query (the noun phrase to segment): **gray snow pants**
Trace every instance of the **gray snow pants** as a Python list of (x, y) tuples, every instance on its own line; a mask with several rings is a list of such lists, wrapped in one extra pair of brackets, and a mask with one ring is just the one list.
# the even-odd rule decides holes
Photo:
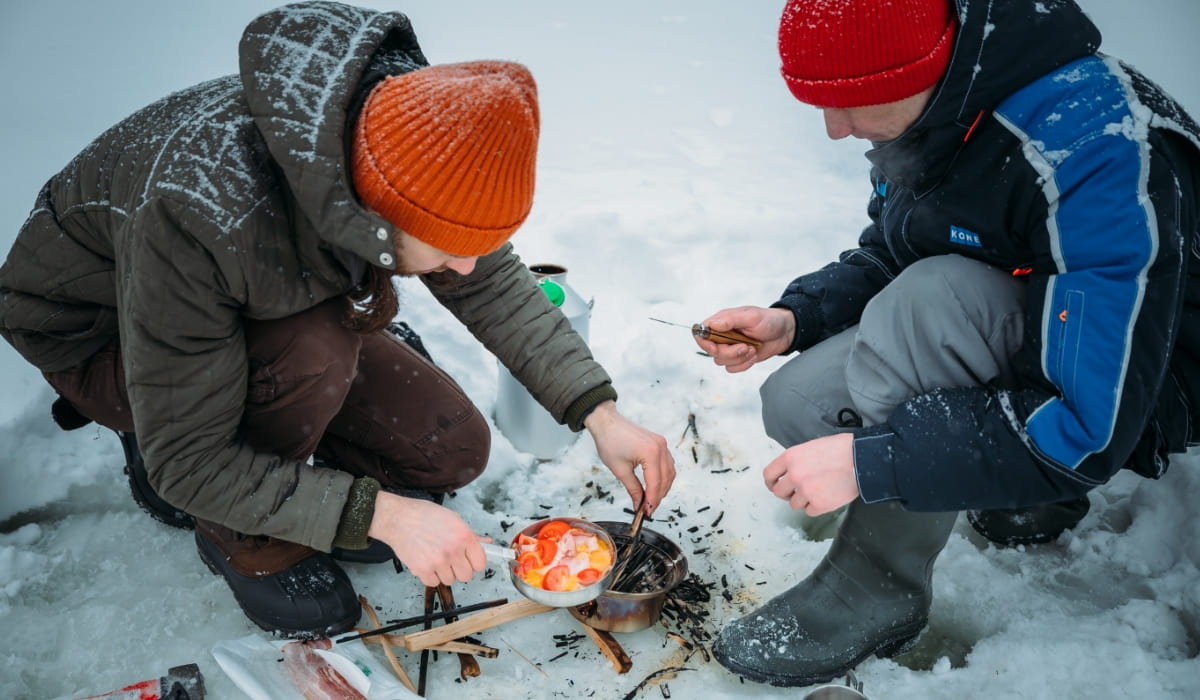
[(805, 350), (770, 375), (761, 388), (763, 421), (768, 435), (786, 447), (849, 429), (838, 413), (851, 408), (866, 426), (884, 422), (903, 401), (937, 388), (976, 386), (1011, 377), (1010, 358), (1020, 346), (1024, 327), (1025, 284), (1002, 270), (961, 256), (949, 255), (925, 258), (907, 268), (867, 304), (858, 324)]

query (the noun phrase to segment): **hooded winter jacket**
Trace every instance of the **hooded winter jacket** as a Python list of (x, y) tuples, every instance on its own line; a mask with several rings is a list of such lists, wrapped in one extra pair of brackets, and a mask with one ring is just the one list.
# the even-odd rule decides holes
[[(256, 451), (236, 439), (249, 379), (242, 323), (290, 316), (353, 291), (367, 264), (392, 269), (392, 225), (361, 207), (351, 189), (347, 137), (356, 108), (378, 79), (427, 66), (407, 17), (325, 2), (308, 2), (278, 8), (255, 19), (243, 33), (238, 74), (195, 85), (144, 108), (101, 135), (44, 186), (0, 273), (0, 331), (28, 361), (47, 373), (76, 366), (119, 336), (134, 421), (152, 485), (165, 499), (195, 515), (244, 533), (270, 535), (329, 551), (353, 480), (351, 475)], [(430, 290), (559, 419), (575, 429), (589, 406), (615, 396), (608, 376), (508, 246), (480, 259), (472, 274), (438, 273), (422, 278)]]
[(960, 28), (950, 64), (921, 117), (899, 138), (869, 150), (873, 191), (867, 210), (871, 220), (856, 247), (825, 268), (794, 280), (774, 306), (792, 309), (798, 324), (793, 350), (801, 350), (857, 323), (865, 304), (907, 266), (924, 257), (955, 253), (1010, 271), (1027, 285), (1025, 336), (1013, 363), (1018, 375), (1015, 385), (936, 390), (903, 403), (885, 423), (856, 430), (853, 455), (862, 498), (869, 502), (898, 499), (910, 510), (933, 511), (1025, 506), (1073, 498), (1108, 480), (1124, 466), (1156, 478), (1166, 469), (1168, 454), (1182, 451), (1195, 440), (1192, 408), (1200, 397), (1200, 265), (1196, 265), (1200, 203), (1200, 139), (1195, 122), (1162, 91), (1134, 69), (1098, 52), (1101, 36), (1090, 20), (1070, 0), (957, 0)]

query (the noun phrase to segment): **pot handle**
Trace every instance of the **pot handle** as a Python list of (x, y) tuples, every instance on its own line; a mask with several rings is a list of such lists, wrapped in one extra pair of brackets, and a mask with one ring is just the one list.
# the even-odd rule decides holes
[(509, 562), (516, 560), (516, 551), (510, 547), (503, 546), (492, 543), (488, 543), (480, 542), (488, 559), (496, 561), (504, 561)]

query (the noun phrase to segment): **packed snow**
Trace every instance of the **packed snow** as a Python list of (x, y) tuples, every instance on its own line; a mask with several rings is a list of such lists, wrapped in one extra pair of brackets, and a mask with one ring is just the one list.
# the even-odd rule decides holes
[[(782, 359), (730, 376), (697, 353), (687, 331), (652, 322), (650, 317), (690, 324), (725, 306), (770, 303), (797, 274), (824, 264), (857, 239), (869, 194), (864, 143), (828, 141), (819, 113), (792, 100), (779, 75), (774, 35), (782, 2), (638, 2), (592, 3), (417, 0), (371, 6), (408, 12), (426, 56), (435, 63), (497, 57), (525, 62), (538, 80), (543, 126), (535, 209), (514, 241), (525, 262), (563, 265), (571, 288), (594, 302), (588, 326), (594, 353), (616, 379), (622, 413), (667, 437), (679, 468), (675, 488), (648, 528), (680, 544), (697, 579), (712, 586), (705, 629), (711, 633), (802, 579), (825, 553), (837, 522), (795, 513), (764, 489), (760, 470), (781, 450), (761, 430), (757, 387)], [(871, 700), (919, 698), (1196, 698), (1200, 687), (1200, 456), (1177, 456), (1165, 478), (1151, 483), (1126, 472), (1091, 494), (1092, 510), (1076, 530), (1047, 545), (1009, 550), (987, 545), (961, 517), (935, 569), (931, 623), (914, 650), (892, 660), (866, 660), (856, 672)], [(195, 661), (212, 698), (247, 698), (212, 657), (214, 645), (262, 633), (241, 614), (227, 586), (199, 561), (190, 534), (161, 525), (138, 510), (128, 493), (119, 443), (112, 432), (92, 426), (64, 434), (49, 419), (50, 389), (5, 343), (0, 348), (0, 628), (0, 698), (72, 698), (105, 692)], [(241, 28), (275, 3), (251, 0), (200, 3), (45, 0), (0, 8), (0, 131), (0, 249), (7, 251), (43, 182), (110, 124), (169, 92), (234, 71)], [(442, 654), (429, 666), (428, 698), (796, 698), (805, 692), (751, 684), (667, 637), (668, 630), (696, 640), (698, 630), (662, 625), (617, 637), (634, 664), (619, 675), (564, 610), (512, 622), (476, 635), (500, 655), (479, 661), (483, 675), (462, 682), (454, 655)], [(584, 435), (554, 459), (538, 462), (496, 429), (490, 466), (482, 477), (447, 501), (481, 534), (499, 537), (548, 514), (628, 522), (631, 505)], [(1199, 46), (1200, 8), (1191, 0), (1082, 0), (1106, 35), (1103, 49), (1141, 68), (1200, 115)], [(497, 398), (496, 362), (416, 283), (404, 282), (401, 314), (422, 336), (431, 353), (489, 416)], [(386, 620), (419, 614), (424, 604), (421, 583), (387, 565), (346, 565), (358, 589)], [(459, 604), (520, 596), (503, 574), (454, 586)], [(415, 679), (419, 655), (400, 652), (400, 661)], [(637, 686), (647, 676), (674, 666), (684, 669)]]

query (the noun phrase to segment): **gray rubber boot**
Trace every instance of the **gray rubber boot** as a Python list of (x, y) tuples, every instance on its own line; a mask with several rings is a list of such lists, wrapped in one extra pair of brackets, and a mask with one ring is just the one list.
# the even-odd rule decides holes
[(807, 578), (748, 615), (728, 624), (720, 633), (713, 647), (714, 657), (729, 670), (748, 679), (777, 686), (807, 686), (841, 677), (873, 653), (885, 659), (909, 649), (927, 623), (932, 596), (931, 579), (933, 564), (948, 539), (958, 513), (909, 513), (894, 501), (868, 505), (859, 500), (852, 502), (827, 554)]

